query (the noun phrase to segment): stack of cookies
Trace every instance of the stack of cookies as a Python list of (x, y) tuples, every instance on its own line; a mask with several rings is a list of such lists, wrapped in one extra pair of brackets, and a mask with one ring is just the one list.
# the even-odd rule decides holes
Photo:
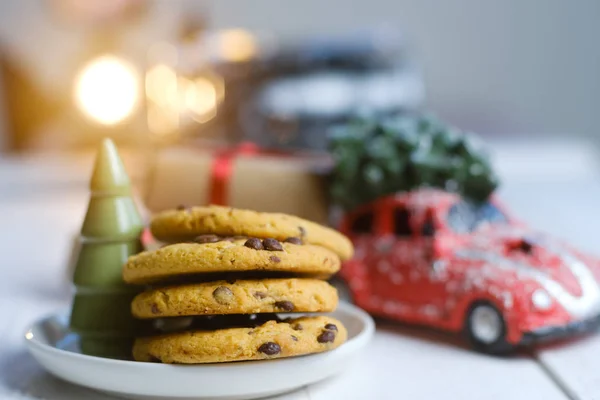
[[(153, 320), (163, 333), (136, 339), (133, 351), (134, 358), (139, 361), (190, 364), (278, 358), (321, 352), (336, 348), (346, 340), (347, 332), (341, 322), (325, 315), (311, 316), (310, 313), (322, 313), (334, 311), (338, 303), (337, 290), (324, 280), (339, 270), (341, 261), (352, 256), (353, 249), (349, 239), (332, 229), (289, 215), (265, 213), (214, 206), (168, 210), (154, 217), (150, 230), (157, 240), (166, 243), (163, 247), (132, 256), (124, 267), (123, 276), (126, 283), (148, 285), (147, 290), (136, 297), (131, 306), (134, 317)], [(303, 313), (301, 317), (290, 317), (288, 313)]]

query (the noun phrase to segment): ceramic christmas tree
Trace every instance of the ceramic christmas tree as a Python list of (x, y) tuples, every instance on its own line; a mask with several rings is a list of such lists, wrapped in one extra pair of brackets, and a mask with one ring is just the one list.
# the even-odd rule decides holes
[(122, 279), (122, 267), (129, 256), (141, 251), (140, 235), (143, 228), (141, 217), (137, 210), (131, 194), (130, 181), (114, 144), (110, 139), (104, 139), (98, 152), (90, 185), (91, 197), (81, 231), (79, 251), (75, 263), (73, 279), (76, 289), (72, 310), (70, 324), (72, 330), (80, 335), (82, 352), (92, 355), (111, 357), (129, 357), (132, 339), (136, 326), (130, 312), (130, 303), (138, 290), (125, 284)]

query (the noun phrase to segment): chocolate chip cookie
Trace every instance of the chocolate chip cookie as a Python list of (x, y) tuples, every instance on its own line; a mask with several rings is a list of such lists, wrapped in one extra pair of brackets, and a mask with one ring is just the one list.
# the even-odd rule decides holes
[(284, 322), (271, 320), (255, 328), (231, 328), (212, 331), (190, 331), (136, 339), (133, 350), (134, 359), (138, 361), (189, 364), (270, 359), (296, 356), (332, 350), (342, 344), (347, 338), (347, 330), (338, 320), (324, 316), (304, 317)]
[(146, 291), (136, 296), (131, 305), (131, 311), (135, 317), (144, 319), (151, 318), (221, 314), (242, 314), (265, 313), (298, 312), (327, 312), (334, 311), (338, 302), (337, 290), (326, 282), (314, 279), (265, 279), (261, 280), (239, 280), (234, 282), (220, 281), (159, 288)]
[(328, 277), (340, 269), (340, 261), (336, 254), (325, 248), (313, 245), (298, 245), (290, 242), (252, 238), (235, 238), (209, 242), (198, 239), (197, 243), (180, 243), (166, 246), (156, 250), (144, 252), (129, 258), (123, 269), (124, 282), (135, 284), (144, 284), (158, 281), (176, 276), (187, 276), (193, 274), (277, 272), (281, 273), (308, 276)]
[(353, 247), (349, 239), (337, 231), (318, 224), (294, 216), (277, 213), (267, 213), (217, 206), (207, 206), (165, 211), (156, 215), (151, 222), (151, 232), (159, 240), (171, 243), (188, 240), (198, 235), (211, 234), (226, 236), (240, 235), (264, 239), (271, 238), (280, 241), (288, 240), (300, 243), (312, 244), (328, 248), (344, 260), (351, 258), (353, 253)]

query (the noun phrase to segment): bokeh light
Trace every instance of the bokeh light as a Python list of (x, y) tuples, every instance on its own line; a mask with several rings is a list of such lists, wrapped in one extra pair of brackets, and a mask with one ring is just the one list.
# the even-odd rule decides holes
[(138, 102), (139, 92), (137, 75), (135, 69), (127, 62), (112, 55), (104, 55), (95, 59), (85, 66), (76, 79), (75, 92), (75, 99), (78, 106), (89, 118), (102, 124), (111, 125), (121, 122), (131, 115), (135, 109)]
[(189, 81), (185, 87), (184, 96), (184, 103), (189, 110), (193, 112), (196, 119), (211, 119), (216, 110), (217, 104), (217, 91), (212, 81), (204, 77), (198, 77), (193, 81)]
[(258, 50), (255, 37), (249, 32), (241, 29), (231, 29), (227, 30), (223, 30), (219, 35), (219, 44), (220, 56), (224, 59), (231, 62), (239, 62), (248, 61), (256, 55)]

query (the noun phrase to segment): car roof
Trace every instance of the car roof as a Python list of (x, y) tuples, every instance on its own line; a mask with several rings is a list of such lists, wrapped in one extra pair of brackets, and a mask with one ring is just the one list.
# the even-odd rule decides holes
[(377, 208), (385, 204), (403, 203), (419, 209), (434, 208), (448, 208), (460, 200), (460, 195), (440, 189), (436, 188), (423, 187), (409, 191), (400, 192), (379, 198), (371, 202), (358, 207), (354, 212), (359, 212), (373, 208)]
[(410, 191), (398, 193), (394, 195), (390, 196), (395, 202), (403, 202), (418, 208), (432, 208), (447, 207), (455, 203), (460, 200), (460, 195), (440, 189), (434, 188), (421, 188)]

